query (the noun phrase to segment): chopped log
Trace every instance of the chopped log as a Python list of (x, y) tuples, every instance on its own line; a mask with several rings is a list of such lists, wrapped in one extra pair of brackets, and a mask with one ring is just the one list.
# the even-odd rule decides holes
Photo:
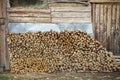
[(79, 71), (88, 72), (92, 71), (101, 72), (111, 72), (119, 70), (118, 67), (117, 63), (114, 57), (112, 52), (108, 52), (99, 42), (91, 38), (87, 33), (80, 31), (63, 31), (59, 33), (57, 32), (51, 31), (49, 32), (42, 32), (30, 33), (32, 32), (26, 33), (9, 33), (8, 36), (8, 40), (7, 38), (9, 49), (11, 65), (11, 69), (12, 73), (18, 74), (22, 74), (26, 73), (35, 72), (39, 73), (42, 72), (46, 72), (48, 73), (62, 71), (62, 72), (67, 71), (81, 72)]

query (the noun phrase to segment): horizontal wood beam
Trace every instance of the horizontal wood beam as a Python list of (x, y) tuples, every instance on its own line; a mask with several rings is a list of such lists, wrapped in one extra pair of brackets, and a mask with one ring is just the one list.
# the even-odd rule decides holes
[(83, 22), (87, 23), (91, 23), (91, 18), (52, 18), (52, 23), (85, 23)]
[(81, 2), (85, 2), (89, 0), (48, 0), (48, 2), (72, 2), (74, 3), (79, 2), (77, 3)]
[(120, 2), (120, 0), (90, 0), (91, 3), (111, 3), (112, 2), (114, 3), (117, 2), (115, 3)]
[(7, 16), (12, 17), (28, 17), (41, 18), (50, 18), (51, 16), (51, 14), (38, 13), (9, 13), (9, 15)]
[(82, 11), (89, 11), (90, 12), (91, 11), (91, 7), (51, 7), (51, 11), (61, 11), (59, 12), (64, 11), (66, 12), (71, 11), (77, 11), (75, 12)]
[(16, 8), (11, 8), (7, 10), (9, 11), (7, 12), (12, 13), (25, 13), (23, 14), (28, 13), (45, 13), (43, 14), (48, 13), (49, 14), (50, 13), (50, 9), (28, 9), (20, 8), (22, 9)]
[(9, 17), (9, 22), (19, 23), (17, 22), (23, 23), (21, 22), (30, 23), (34, 22), (37, 23), (50, 23), (51, 22), (51, 18), (40, 18), (28, 17)]
[(51, 14), (53, 19), (54, 17), (58, 18), (56, 17), (61, 18), (91, 18), (91, 16), (90, 12), (84, 12), (86, 13), (82, 12), (52, 12)]

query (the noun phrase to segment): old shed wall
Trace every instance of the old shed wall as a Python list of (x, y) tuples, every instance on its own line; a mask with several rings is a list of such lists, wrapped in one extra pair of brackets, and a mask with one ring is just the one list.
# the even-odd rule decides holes
[(95, 38), (96, 39), (102, 43), (104, 47), (105, 46), (109, 51), (111, 51), (116, 55), (120, 55), (120, 0), (112, 0), (108, 2), (108, 1), (99, 0), (95, 1), (96, 0), (91, 0), (92, 4), (92, 19), (94, 32)]
[(61, 3), (53, 2), (49, 2), (48, 4), (48, 8), (46, 9), (25, 9), (11, 8), (8, 10), (9, 14), (9, 22), (32, 22), (47, 23), (77, 23), (86, 22), (90, 23), (91, 21), (91, 7), (89, 6), (85, 6), (84, 4), (78, 3)]

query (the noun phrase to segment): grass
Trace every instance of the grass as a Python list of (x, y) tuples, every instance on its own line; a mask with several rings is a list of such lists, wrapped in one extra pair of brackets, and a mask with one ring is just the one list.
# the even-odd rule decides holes
[(83, 74), (82, 73), (72, 74), (68, 74), (68, 72), (66, 76), (66, 72), (65, 74), (32, 74), (20, 75), (6, 74), (0, 74), (0, 80), (120, 80), (120, 79), (116, 79), (119, 78), (120, 78), (120, 76), (115, 76), (117, 77), (109, 75), (105, 74), (104, 76), (104, 73), (101, 77), (101, 75), (94, 74), (96, 73), (92, 74), (94, 73), (86, 74), (87, 73)]
[(9, 77), (5, 76), (0, 76), (0, 80), (9, 80)]

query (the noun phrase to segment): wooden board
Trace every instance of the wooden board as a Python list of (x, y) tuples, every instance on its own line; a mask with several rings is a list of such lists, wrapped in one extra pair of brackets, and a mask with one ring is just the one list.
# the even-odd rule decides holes
[(97, 3), (98, 4), (94, 3), (92, 5), (93, 10), (92, 13), (93, 14), (92, 19), (94, 31), (95, 39), (96, 39), (102, 43), (104, 47), (106, 47), (108, 51), (111, 51), (115, 54), (113, 55), (120, 55), (120, 3), (113, 3), (115, 4), (111, 3), (102, 4), (100, 3), (101, 4)]
[(83, 7), (84, 5), (83, 4), (75, 3), (50, 3), (48, 4), (49, 8), (52, 7)]
[(53, 10), (54, 12), (58, 11), (61, 12), (59, 11), (64, 11), (69, 12), (70, 11), (74, 11), (79, 12), (77, 11), (88, 12), (86, 11), (90, 12), (91, 11), (91, 7), (50, 7), (52, 12)]
[(32, 22), (46, 23), (52, 22), (51, 21), (51, 13), (50, 9), (22, 9), (24, 8), (19, 9), (15, 8), (12, 8), (8, 10), (9, 14), (9, 22), (29, 22), (27, 23)]
[(91, 16), (90, 12), (85, 12), (87, 13), (81, 12), (82, 13), (78, 12), (52, 12), (51, 14), (53, 19), (54, 17), (58, 18), (56, 17), (61, 18), (91, 18)]
[(87, 1), (89, 0), (47, 0), (50, 2), (78, 2), (76, 3)]
[(52, 23), (85, 23), (83, 22), (87, 23), (90, 23), (91, 21), (91, 19), (89, 18), (52, 18)]
[(6, 0), (1, 0), (0, 3), (0, 67), (2, 71), (3, 69), (2, 68), (3, 66), (4, 70), (10, 70), (10, 65), (9, 58), (8, 54), (9, 56), (7, 45), (7, 40), (6, 36), (7, 32), (7, 22), (8, 24), (7, 19), (7, 8), (6, 10), (7, 4), (6, 6), (7, 2)]
[(112, 2), (120, 2), (120, 0), (90, 0), (90, 2), (95, 3), (99, 3)]
[(51, 19), (49, 18), (40, 18), (28, 17), (9, 17), (9, 22), (16, 22), (14, 23), (19, 22), (23, 22), (30, 23), (34, 22), (39, 23), (50, 23), (51, 21)]
[(13, 13), (48, 13), (49, 14), (50, 13), (50, 9), (37, 9), (27, 8), (29, 9), (25, 8), (27, 9), (21, 8), (12, 8), (8, 9), (8, 12)]
[(51, 16), (51, 14), (38, 13), (9, 13), (9, 17), (33, 17), (37, 18), (35, 17), (40, 18), (50, 18)]

